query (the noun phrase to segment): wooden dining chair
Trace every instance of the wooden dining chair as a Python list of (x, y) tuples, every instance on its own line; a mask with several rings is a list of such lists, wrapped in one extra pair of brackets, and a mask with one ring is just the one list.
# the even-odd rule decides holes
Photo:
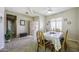
[(38, 46), (37, 47), (37, 51), (39, 51), (39, 48), (44, 48), (46, 52), (46, 48), (52, 49), (51, 50), (51, 52), (53, 47), (49, 41), (45, 40), (43, 32), (39, 31), (35, 34), (37, 34), (37, 40)]
[(67, 43), (68, 33), (68, 29), (65, 34), (64, 32), (64, 39), (61, 43), (61, 47), (60, 51), (67, 51)]

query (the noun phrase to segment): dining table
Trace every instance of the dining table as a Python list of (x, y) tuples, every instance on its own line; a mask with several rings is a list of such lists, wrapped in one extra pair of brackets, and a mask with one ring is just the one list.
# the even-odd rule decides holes
[(49, 32), (45, 32), (44, 35), (44, 36), (46, 40), (50, 40), (53, 45), (54, 45), (55, 51), (59, 51), (60, 48), (61, 50), (61, 44), (60, 40), (62, 39), (59, 38), (63, 36), (63, 33), (61, 32), (57, 32), (53, 31), (51, 32), (50, 30)]

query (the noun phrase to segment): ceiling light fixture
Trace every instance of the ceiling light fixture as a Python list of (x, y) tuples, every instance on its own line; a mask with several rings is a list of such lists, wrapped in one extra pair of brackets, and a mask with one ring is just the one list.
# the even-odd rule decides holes
[(52, 13), (52, 9), (50, 7), (48, 10), (48, 13)]
[(50, 11), (48, 11), (48, 13), (53, 13)]

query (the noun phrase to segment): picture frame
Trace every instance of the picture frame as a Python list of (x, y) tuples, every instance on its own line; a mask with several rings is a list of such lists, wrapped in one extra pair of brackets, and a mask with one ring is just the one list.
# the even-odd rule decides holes
[(25, 25), (25, 20), (20, 20), (20, 25), (23, 26)]

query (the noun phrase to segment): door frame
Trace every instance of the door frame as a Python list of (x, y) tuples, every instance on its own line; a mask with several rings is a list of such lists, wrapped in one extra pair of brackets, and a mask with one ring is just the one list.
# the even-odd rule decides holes
[(10, 14), (6, 14), (6, 33), (8, 29), (8, 16), (14, 17), (15, 21), (14, 19), (15, 23), (15, 39), (17, 36), (17, 16), (15, 15)]

